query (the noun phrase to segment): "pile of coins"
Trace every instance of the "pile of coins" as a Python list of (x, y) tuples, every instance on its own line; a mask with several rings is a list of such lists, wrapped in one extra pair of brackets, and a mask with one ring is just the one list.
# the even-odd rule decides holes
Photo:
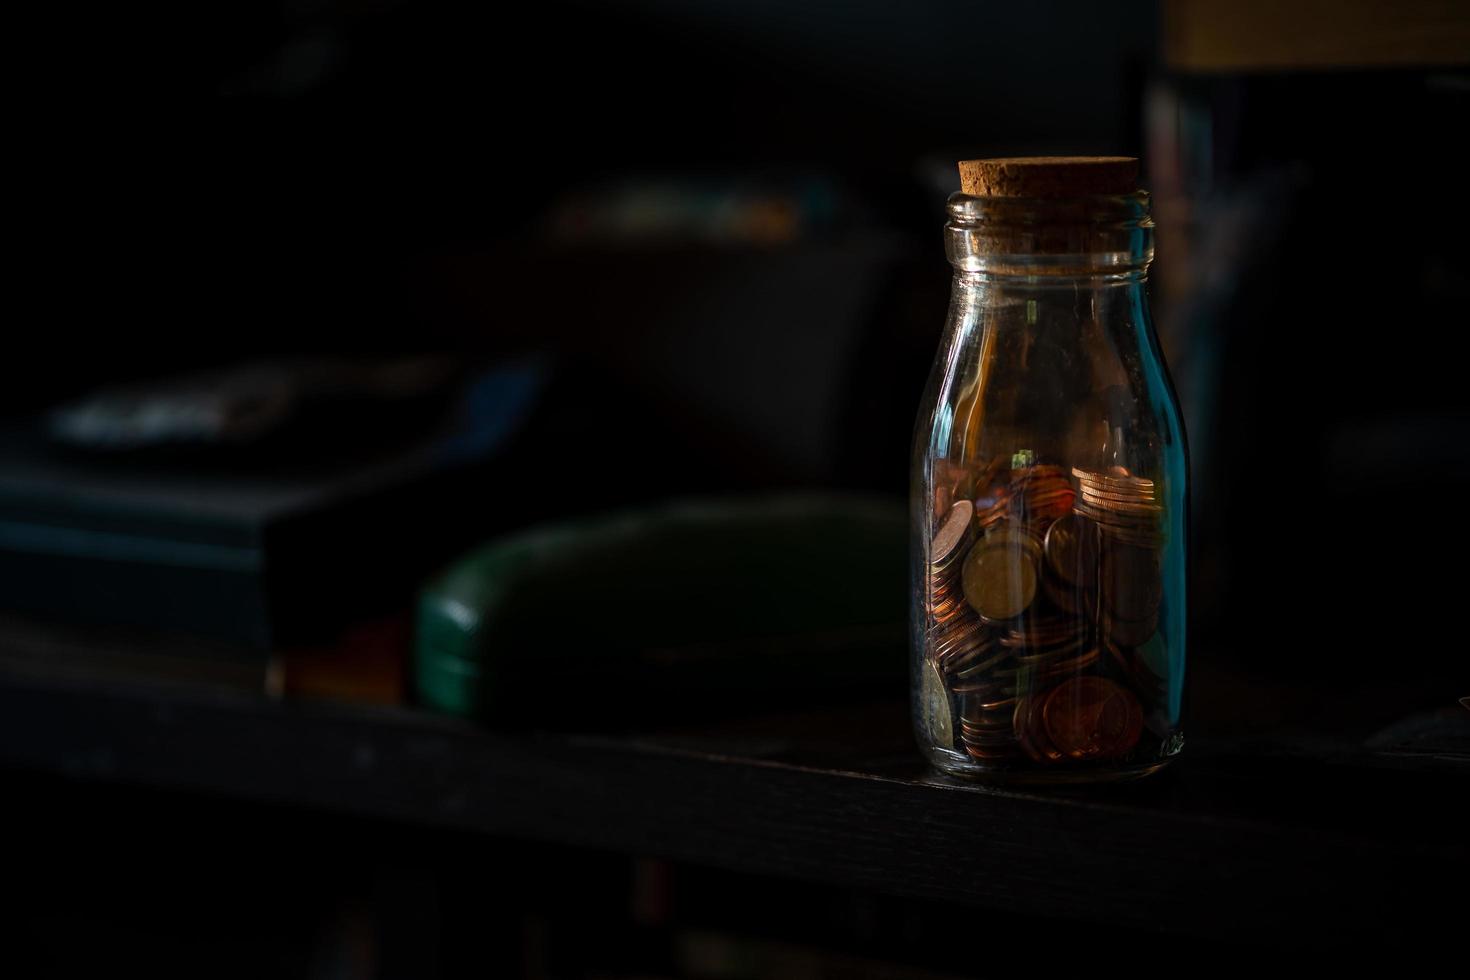
[[(1154, 483), (1116, 468), (1102, 473), (1025, 461), (1005, 473), (989, 464), (970, 479), (959, 466), (945, 460), (945, 487), (936, 487), (937, 530), (932, 538), (928, 579), (925, 671), (922, 694), (925, 723), (936, 745), (957, 750), (988, 764), (1035, 763), (1047, 765), (1127, 758), (1139, 745), (1148, 713), (1164, 702), (1168, 661), (1158, 630), (1163, 581), (1161, 561), (1163, 508)], [(974, 500), (960, 495), (976, 485)]]
[(1106, 475), (1073, 470), (1080, 484), (1081, 499), (1075, 510), (1080, 517), (1094, 523), (1103, 542), (1102, 589), (1106, 602), (1103, 610), (1109, 636), (1121, 645), (1134, 646), (1145, 642), (1157, 631), (1157, 615), (1162, 593), (1158, 523), (1162, 508), (1155, 498), (1153, 482), (1121, 474)]
[(1062, 467), (1043, 465), (1033, 465), (1012, 469), (1009, 481), (992, 487), (990, 495), (982, 502), (985, 506), (977, 512), (976, 519), (981, 529), (989, 529), (1005, 521), (1020, 522), (1042, 531), (1051, 521), (1072, 511), (1077, 494)]
[(930, 618), (940, 630), (933, 635), (936, 641), (960, 620), (969, 617), (971, 612), (965, 604), (959, 588), (961, 561), (975, 541), (976, 532), (973, 523), (974, 506), (969, 501), (963, 500), (951, 506), (934, 538), (930, 558)]

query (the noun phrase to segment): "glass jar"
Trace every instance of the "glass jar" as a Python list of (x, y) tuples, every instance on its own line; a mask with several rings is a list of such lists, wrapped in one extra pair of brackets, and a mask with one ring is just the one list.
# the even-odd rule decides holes
[[(917, 422), (912, 478), (911, 665), (915, 729), (924, 756), (946, 773), (1000, 781), (1075, 782), (1133, 778), (1159, 770), (1181, 750), (1186, 630), (1188, 467), (1181, 417), (1151, 322), (1144, 287), (1153, 249), (1148, 194), (1135, 190), (1136, 161), (1125, 164), (1055, 159), (969, 162), (966, 191), (950, 196), (945, 248), (954, 270), (950, 312)], [(992, 180), (970, 179), (988, 164)]]

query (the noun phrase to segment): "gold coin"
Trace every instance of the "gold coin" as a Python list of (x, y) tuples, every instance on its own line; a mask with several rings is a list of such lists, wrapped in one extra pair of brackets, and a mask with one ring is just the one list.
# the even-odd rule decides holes
[(1035, 596), (1037, 585), (1037, 560), (1040, 553), (1033, 536), (1022, 530), (1002, 527), (990, 533), (972, 549), (965, 561), (962, 573), (962, 588), (968, 603), (986, 620), (1004, 620), (1019, 615), (1029, 607)]

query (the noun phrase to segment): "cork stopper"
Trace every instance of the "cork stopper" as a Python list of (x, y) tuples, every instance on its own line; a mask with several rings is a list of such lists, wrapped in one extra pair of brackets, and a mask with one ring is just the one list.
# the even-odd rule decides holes
[(958, 161), (962, 193), (970, 196), (1013, 198), (1054, 198), (1128, 194), (1137, 190), (1138, 159), (1130, 157), (1018, 157)]

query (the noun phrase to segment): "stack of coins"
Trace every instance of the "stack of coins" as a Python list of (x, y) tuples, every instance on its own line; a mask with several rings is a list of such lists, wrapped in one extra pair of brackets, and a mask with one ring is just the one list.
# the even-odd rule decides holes
[(968, 612), (958, 586), (963, 557), (969, 550), (975, 538), (973, 522), (973, 503), (962, 499), (952, 506), (941, 523), (932, 540), (929, 558), (929, 599), (931, 615), (937, 624), (946, 625)]
[(1077, 494), (1064, 469), (1058, 466), (1033, 465), (1012, 471), (1011, 482), (1015, 506), (1021, 520), (1039, 534), (1044, 532), (1053, 521), (1072, 512)]
[(1048, 598), (1062, 614), (1092, 622), (1097, 622), (1100, 597), (1099, 587), (1101, 542), (1097, 526), (1089, 520), (1074, 513), (1063, 516), (1051, 524), (1044, 539), (1043, 587)]
[(1042, 685), (1086, 669), (1098, 661), (1100, 653), (1095, 638), (1085, 626), (1074, 621), (1060, 619), (1049, 622), (1034, 621), (1011, 628), (999, 641), (1002, 647), (1010, 650), (1030, 686)]
[(1013, 735), (1013, 715), (1016, 702), (1014, 671), (997, 670), (989, 679), (982, 681), (964, 681), (954, 686), (962, 705), (960, 743), (965, 752), (973, 758), (983, 760), (997, 760), (1011, 758), (1017, 754), (1017, 745)]
[(1163, 508), (1156, 498), (1154, 482), (1115, 471), (1106, 474), (1074, 469), (1082, 494), (1075, 513), (1095, 523), (1101, 544), (1100, 579), (1102, 629), (1111, 641), (1123, 647), (1136, 647), (1146, 642), (1157, 632), (1162, 586), (1160, 518)]
[(1073, 468), (1072, 473), (1078, 482), (1080, 498), (1075, 507), (1076, 513), (1095, 521), (1107, 537), (1113, 540), (1143, 547), (1156, 547), (1159, 543), (1159, 525), (1162, 507), (1156, 498), (1156, 489), (1153, 481), (1131, 476), (1122, 468), (1116, 467), (1105, 473)]
[(1063, 468), (1050, 465), (1031, 465), (1012, 470), (1005, 481), (991, 485), (976, 503), (978, 525), (983, 531), (1007, 522), (1024, 524), (1040, 534), (1054, 520), (1072, 511), (1076, 493)]
[[(1038, 463), (1028, 453), (1023, 464), (987, 484), (977, 500), (955, 500), (939, 523), (931, 551), (926, 699), (942, 702), (944, 744), (990, 766), (1120, 761), (1134, 751), (1141, 737), (1145, 709), (1161, 704), (1166, 687), (1167, 658), (1157, 631), (1162, 592), (1162, 510), (1154, 483), (1118, 469), (1102, 472), (1072, 469), (1075, 486), (1063, 467)], [(958, 705), (958, 727), (949, 726), (951, 705)], [(943, 690), (942, 699), (928, 694), (930, 688)]]
[(930, 658), (941, 670), (949, 670), (975, 656), (989, 640), (989, 632), (964, 597), (960, 584), (963, 560), (975, 542), (974, 507), (970, 500), (959, 500), (952, 505), (933, 538), (930, 552), (928, 598), (931, 622), (927, 633)]

